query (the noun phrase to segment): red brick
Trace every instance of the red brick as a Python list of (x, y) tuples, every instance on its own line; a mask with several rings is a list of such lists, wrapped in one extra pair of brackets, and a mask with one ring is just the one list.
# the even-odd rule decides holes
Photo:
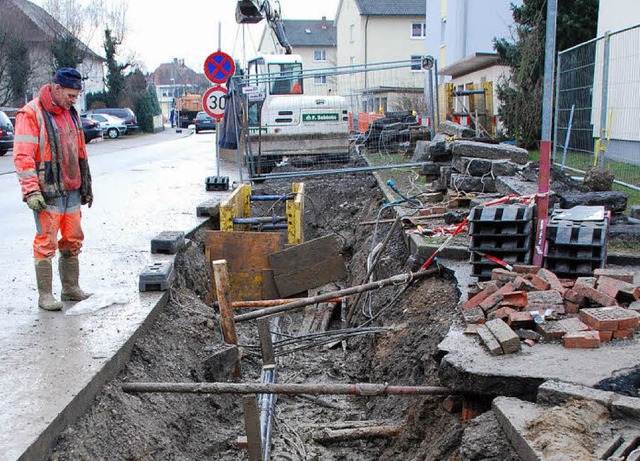
[(613, 306), (617, 304), (615, 299), (599, 291), (594, 288), (588, 286), (581, 283), (575, 283), (573, 290), (577, 293), (592, 301), (598, 305), (603, 306)]
[(542, 268), (538, 271), (537, 276), (549, 283), (551, 289), (560, 292), (561, 294), (564, 292), (564, 288), (561, 282), (555, 274), (547, 269)]
[(507, 283), (511, 282), (519, 275), (514, 272), (503, 269), (497, 268), (492, 270), (491, 280), (497, 281), (503, 283)]
[(462, 313), (465, 323), (470, 324), (485, 324), (486, 320), (484, 312), (480, 307), (476, 306), (468, 309), (463, 309)]
[(493, 294), (499, 289), (498, 284), (494, 282), (494, 283), (490, 284), (484, 289), (479, 293), (474, 296), (467, 301), (462, 304), (463, 309), (467, 309), (481, 305), (480, 303)]
[(540, 291), (544, 291), (549, 290), (550, 286), (549, 282), (548, 282), (537, 275), (533, 274), (530, 274), (523, 277), (535, 286)]
[(477, 417), (481, 415), (484, 411), (482, 405), (480, 401), (472, 397), (468, 396), (463, 396), (462, 411), (461, 417), (463, 421), (468, 421)]
[(513, 284), (510, 282), (505, 285), (499, 288), (498, 290), (482, 301), (479, 305), (485, 312), (490, 309), (501, 301), (504, 293), (507, 293), (513, 291)]
[(518, 328), (518, 327), (522, 328), (533, 325), (533, 319), (532, 315), (528, 312), (524, 311), (525, 312), (514, 312), (510, 314), (508, 320), (508, 324), (514, 328)]
[(572, 288), (575, 283), (575, 281), (570, 279), (560, 279), (561, 282), (563, 287), (566, 289), (568, 289)]
[(523, 342), (532, 348), (536, 343), (537, 342), (531, 339), (525, 339)]
[(502, 305), (512, 306), (519, 307), (524, 307), (528, 304), (527, 293), (524, 291), (511, 291), (513, 292), (504, 293), (502, 303)]
[(492, 319), (496, 318), (507, 319), (513, 313), (517, 312), (516, 310), (510, 307), (506, 306), (505, 307), (501, 307), (491, 313), (489, 313), (487, 317), (491, 320)]
[(570, 314), (576, 314), (578, 313), (580, 309), (580, 305), (567, 300), (565, 300), (563, 304), (564, 304), (565, 309), (565, 313)]
[(582, 295), (578, 294), (575, 290), (571, 289), (567, 289), (564, 293), (562, 298), (573, 303), (581, 305), (585, 303), (585, 297)]
[(594, 271), (594, 278), (598, 279), (603, 276), (613, 278), (625, 282), (632, 284), (634, 283), (634, 274), (631, 272), (623, 269), (603, 268), (596, 268)]
[(595, 330), (609, 330), (614, 331), (618, 329), (633, 329), (638, 326), (639, 314), (631, 310), (616, 306), (611, 307), (591, 308), (582, 309), (579, 313), (579, 318), (585, 323)]
[(442, 401), (442, 406), (446, 412), (451, 413), (455, 413), (459, 412), (462, 408), (462, 396), (456, 395), (449, 395)]
[(563, 337), (563, 341), (564, 347), (569, 348), (596, 348), (600, 347), (600, 338), (598, 332), (589, 330), (590, 331), (585, 331), (568, 333)]
[(630, 303), (640, 298), (640, 288), (626, 282), (606, 276), (603, 276), (598, 279), (597, 286), (598, 291), (605, 293), (620, 302), (626, 303)]
[(634, 336), (635, 330), (631, 329), (620, 329), (613, 332), (613, 337), (616, 339), (632, 339)]
[(512, 267), (513, 267), (513, 271), (520, 274), (536, 274), (539, 270), (540, 268), (538, 266), (532, 265), (517, 264), (513, 264)]
[(602, 331), (598, 331), (601, 343), (604, 342), (610, 341), (613, 337), (613, 331), (608, 331), (604, 330)]
[(422, 209), (418, 211), (418, 216), (429, 216), (435, 214), (440, 214), (444, 213), (448, 211), (446, 207), (439, 206), (435, 206), (426, 209)]

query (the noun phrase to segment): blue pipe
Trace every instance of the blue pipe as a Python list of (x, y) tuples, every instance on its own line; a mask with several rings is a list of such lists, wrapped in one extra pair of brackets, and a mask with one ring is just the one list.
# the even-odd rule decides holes
[(264, 217), (242, 218), (234, 218), (233, 221), (234, 224), (248, 224), (253, 225), (258, 224), (271, 223), (276, 224), (287, 220), (287, 217), (274, 216), (269, 217)]
[(284, 194), (286, 195), (264, 195), (258, 196), (250, 195), (250, 201), (267, 201), (288, 200), (289, 196), (290, 195)]

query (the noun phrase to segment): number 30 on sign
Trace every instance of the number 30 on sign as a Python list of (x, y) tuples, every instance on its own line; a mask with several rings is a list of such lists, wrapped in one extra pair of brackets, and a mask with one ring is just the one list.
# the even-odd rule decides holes
[(204, 93), (202, 102), (204, 110), (212, 117), (219, 122), (223, 117), (226, 104), (228, 91), (225, 87), (219, 86), (215, 86), (210, 88)]

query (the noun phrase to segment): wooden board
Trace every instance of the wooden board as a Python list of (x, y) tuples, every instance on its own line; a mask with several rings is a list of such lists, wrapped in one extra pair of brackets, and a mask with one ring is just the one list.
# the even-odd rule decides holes
[(338, 253), (338, 246), (335, 235), (329, 235), (270, 254), (268, 258), (274, 273), (274, 279), (281, 297), (286, 297), (309, 289), (318, 287), (346, 276), (347, 272), (342, 256)]
[[(263, 293), (263, 270), (272, 269), (268, 258), (269, 254), (281, 251), (284, 247), (284, 235), (280, 233), (236, 232), (207, 231), (205, 237), (205, 248), (206, 256), (209, 262), (220, 259), (226, 260), (229, 274), (231, 297), (232, 301), (251, 300), (261, 300)], [(215, 281), (212, 279), (213, 292), (215, 293)]]

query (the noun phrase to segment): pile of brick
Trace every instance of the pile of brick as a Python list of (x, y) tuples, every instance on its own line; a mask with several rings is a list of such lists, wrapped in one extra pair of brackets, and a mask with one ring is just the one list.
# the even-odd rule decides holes
[(477, 290), (469, 292), (469, 299), (461, 305), (465, 322), (474, 330), (491, 353), (496, 355), (516, 352), (520, 350), (521, 341), (531, 347), (540, 341), (560, 341), (568, 348), (598, 348), (601, 343), (615, 339), (632, 339), (639, 327), (640, 311), (640, 286), (634, 285), (634, 275), (628, 271), (613, 269), (595, 269), (593, 277), (580, 277), (575, 280), (559, 279), (552, 271), (534, 266), (521, 265), (513, 267), (513, 271), (494, 269), (490, 281), (477, 283)]

